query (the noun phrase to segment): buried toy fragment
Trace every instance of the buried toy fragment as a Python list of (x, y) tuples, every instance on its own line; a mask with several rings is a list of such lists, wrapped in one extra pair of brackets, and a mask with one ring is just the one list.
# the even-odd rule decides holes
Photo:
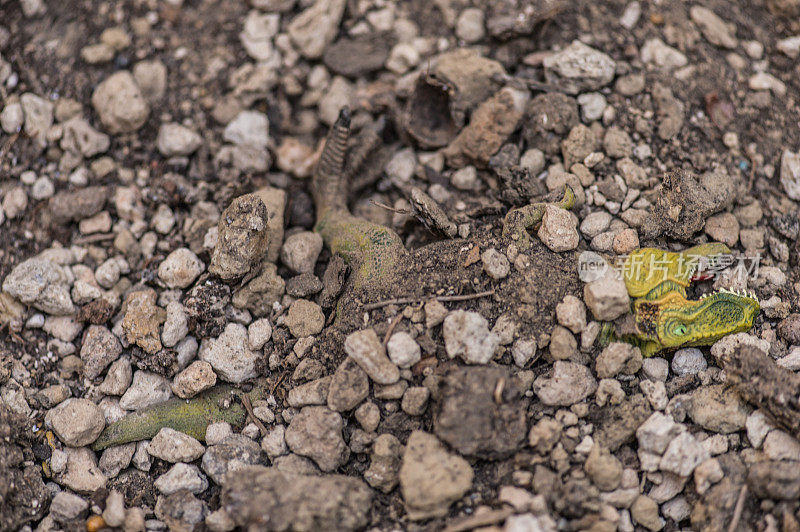
[(91, 447), (97, 452), (109, 447), (152, 438), (164, 427), (171, 428), (189, 435), (198, 440), (205, 441), (206, 428), (209, 424), (223, 421), (235, 426), (243, 425), (248, 414), (241, 403), (243, 398), (247, 397), (252, 401), (262, 399), (267, 392), (263, 381), (258, 381), (249, 393), (229, 386), (217, 386), (189, 400), (173, 398), (163, 403), (133, 412), (118, 421), (107, 426)]

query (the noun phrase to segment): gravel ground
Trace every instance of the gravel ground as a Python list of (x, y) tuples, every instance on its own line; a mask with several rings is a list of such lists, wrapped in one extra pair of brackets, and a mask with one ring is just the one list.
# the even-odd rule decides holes
[[(98, 1), (0, 0), (0, 530), (467, 530), (800, 530), (800, 277), (797, 273), (800, 187), (800, 3), (796, 0), (682, 1), (349, 0), (152, 0)], [(758, 269), (738, 277), (735, 264), (690, 292), (692, 297), (720, 288), (755, 291), (763, 309), (751, 331), (726, 337), (709, 347), (686, 348), (646, 358), (628, 343), (598, 344), (600, 325), (630, 312), (625, 284), (609, 276), (583, 284), (576, 269), (581, 253), (592, 251), (611, 263), (642, 246), (678, 250), (711, 240), (726, 243), (737, 257), (758, 257)], [(409, 250), (408, 261), (382, 284), (366, 288), (314, 230), (317, 215), (310, 182), (325, 136), (344, 106), (351, 108), (348, 207), (353, 215), (395, 230)], [(571, 211), (548, 205), (539, 229), (510, 239), (502, 235), (504, 214), (564, 189), (573, 188), (577, 203)], [(115, 422), (162, 411), (137, 437), (118, 439)]]

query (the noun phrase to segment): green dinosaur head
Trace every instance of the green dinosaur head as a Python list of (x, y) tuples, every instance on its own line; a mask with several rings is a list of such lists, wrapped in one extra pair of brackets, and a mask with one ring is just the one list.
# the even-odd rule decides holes
[(635, 302), (636, 325), (642, 339), (656, 344), (657, 349), (665, 349), (689, 346), (711, 345), (726, 335), (749, 330), (753, 325), (760, 308), (759, 302), (754, 294), (721, 290), (721, 291), (705, 295), (698, 300), (688, 300), (677, 292), (671, 292), (658, 300), (639, 300)]

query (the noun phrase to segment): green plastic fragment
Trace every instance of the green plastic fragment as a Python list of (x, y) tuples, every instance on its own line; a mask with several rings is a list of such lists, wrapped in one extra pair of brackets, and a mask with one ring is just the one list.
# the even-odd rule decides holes
[(205, 441), (206, 428), (209, 424), (217, 422), (226, 422), (236, 427), (242, 426), (246, 419), (247, 413), (241, 403), (242, 396), (246, 395), (253, 401), (264, 398), (267, 394), (266, 384), (263, 380), (257, 382), (249, 393), (227, 385), (216, 386), (190, 399), (173, 398), (163, 403), (136, 411), (107, 426), (92, 446), (96, 452), (109, 447), (152, 438), (165, 426), (189, 435), (201, 441)]

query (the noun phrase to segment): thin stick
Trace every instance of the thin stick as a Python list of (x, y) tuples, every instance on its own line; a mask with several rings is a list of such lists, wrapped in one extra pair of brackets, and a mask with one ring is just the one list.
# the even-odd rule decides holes
[(392, 333), (398, 324), (401, 320), (403, 316), (402, 314), (398, 314), (392, 321), (384, 337), (383, 341), (383, 345), (385, 348), (387, 344)]
[(21, 133), (18, 131), (9, 137), (9, 138), (0, 150), (0, 162), (2, 162), (8, 152), (19, 137)]
[(734, 509), (734, 513), (729, 527), (727, 532), (734, 532), (738, 526), (743, 510), (744, 504), (748, 489), (746, 484), (744, 484), (741, 489)]
[(115, 233), (97, 233), (99, 234), (89, 235), (77, 238), (72, 244), (79, 245), (94, 243), (114, 239), (116, 235)]
[(248, 414), (248, 416), (252, 422), (256, 424), (260, 431), (262, 436), (264, 436), (267, 434), (267, 430), (263, 423), (255, 416), (250, 399), (246, 394), (241, 396), (242, 403)]
[(379, 207), (398, 214), (410, 214), (411, 211), (404, 209), (398, 209), (382, 203), (375, 200), (369, 199), (370, 203)]
[(462, 301), (480, 298), (490, 296), (495, 294), (495, 289), (472, 294), (448, 296), (440, 296), (434, 297), (426, 296), (391, 299), (365, 305), (363, 309), (369, 311), (391, 305), (409, 304), (424, 301), (430, 299), (434, 299), (440, 302), (449, 302)]

